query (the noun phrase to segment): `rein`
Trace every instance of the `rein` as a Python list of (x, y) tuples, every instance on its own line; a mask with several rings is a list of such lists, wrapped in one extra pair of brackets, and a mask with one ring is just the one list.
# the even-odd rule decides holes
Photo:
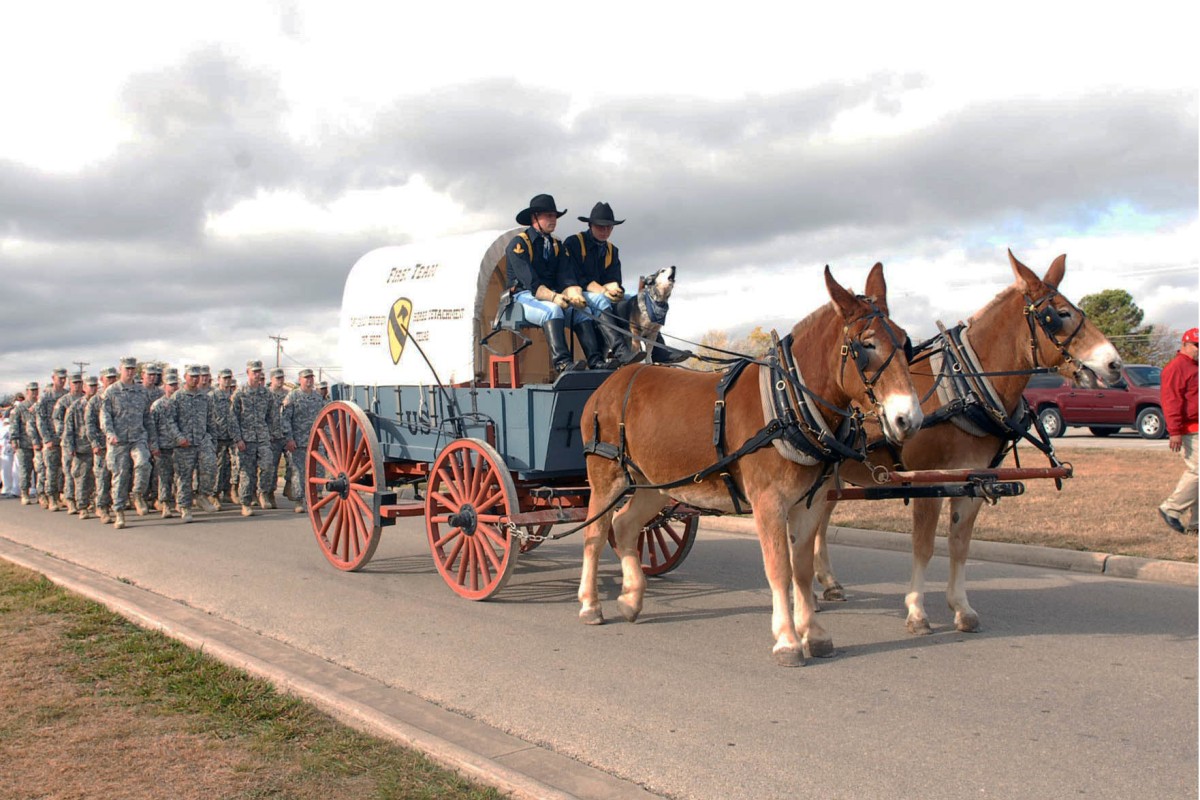
[[(629, 493), (643, 489), (670, 489), (690, 483), (698, 484), (718, 472), (725, 483), (736, 513), (743, 513), (741, 503), (746, 501), (727, 469), (733, 463), (781, 438), (823, 464), (821, 472), (804, 498), (810, 507), (819, 487), (837, 462), (850, 458), (860, 461), (866, 460), (861, 411), (836, 406), (813, 392), (800, 378), (791, 350), (794, 339), (790, 333), (781, 340), (772, 332), (775, 352), (761, 360), (738, 354), (717, 385), (714, 406), (713, 442), (718, 457), (715, 462), (684, 477), (656, 484), (637, 484), (630, 470), (645, 474), (626, 453), (625, 420), (634, 383), (646, 364), (638, 366), (627, 385), (618, 428), (619, 441), (616, 445), (600, 441), (598, 414), (594, 414), (592, 440), (584, 443), (583, 452), (617, 461), (626, 475), (627, 486), (606, 508), (578, 526), (553, 537), (562, 538), (584, 528), (606, 513)], [(725, 395), (750, 363), (771, 371), (773, 418), (734, 452), (726, 453), (724, 447)], [(871, 302), (871, 313), (845, 324), (840, 354), (842, 375), (848, 360), (853, 362), (877, 414), (880, 407), (874, 393), (874, 387), (901, 347), (887, 325), (894, 349), (871, 377), (865, 374), (871, 358), (860, 340), (850, 336), (851, 326), (887, 316)], [(843, 423), (836, 436), (829, 436), (818, 422), (810, 400), (843, 417)]]

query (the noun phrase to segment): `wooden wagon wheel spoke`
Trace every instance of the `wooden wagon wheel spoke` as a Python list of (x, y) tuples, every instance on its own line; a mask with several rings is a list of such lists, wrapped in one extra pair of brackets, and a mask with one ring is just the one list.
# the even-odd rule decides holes
[(450, 443), (438, 456), (430, 470), (425, 503), (427, 534), (435, 564), (446, 583), (459, 595), (472, 600), (485, 600), (501, 590), (511, 574), (518, 549), (511, 534), (504, 524), (508, 517), (518, 510), (518, 499), (512, 479), (497, 452), (487, 443), (474, 439), (459, 439)]
[[(694, 542), (699, 521), (698, 516), (690, 514), (683, 518), (667, 516), (663, 514), (650, 522), (639, 534), (637, 545), (644, 574), (653, 577), (663, 575), (675, 569), (686, 559)], [(615, 538), (610, 531), (609, 544), (615, 548)]]
[(385, 488), (382, 452), (373, 426), (367, 415), (356, 404), (335, 400), (319, 412), (308, 441), (306, 453), (308, 478), (304, 488), (310, 522), (319, 546), (327, 559), (338, 569), (350, 571), (360, 569), (372, 558), (379, 541), (382, 521), (379, 510), (379, 495)]

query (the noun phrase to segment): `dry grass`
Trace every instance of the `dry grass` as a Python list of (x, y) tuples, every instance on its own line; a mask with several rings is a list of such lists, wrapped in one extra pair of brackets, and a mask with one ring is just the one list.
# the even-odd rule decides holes
[(275, 692), (270, 685), (222, 665), (165, 637), (136, 627), (99, 606), (68, 594), (35, 574), (0, 561), (0, 794), (0, 798), (44, 799), (271, 798), (499, 798), (495, 791), (472, 786), (413, 752), (345, 728), (301, 701)]
[[(980, 511), (973, 539), (1036, 544), (1045, 546), (1192, 562), (1197, 562), (1197, 538), (1174, 533), (1158, 517), (1157, 506), (1173, 489), (1183, 469), (1182, 458), (1164, 449), (1107, 449), (1079, 448), (1058, 453), (1075, 468), (1075, 477), (1065, 481), (1060, 493), (1049, 480), (1026, 480), (1026, 495), (1002, 500), (995, 506)], [(843, 502), (834, 513), (832, 525), (912, 533), (911, 512), (901, 501)], [(944, 536), (948, 526), (948, 503), (943, 508), (938, 534)], [(1022, 455), (1023, 466), (1046, 466), (1027, 452)]]

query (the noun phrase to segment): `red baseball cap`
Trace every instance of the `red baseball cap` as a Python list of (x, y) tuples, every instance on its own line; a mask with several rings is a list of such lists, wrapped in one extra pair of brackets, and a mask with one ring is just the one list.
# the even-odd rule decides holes
[(1196, 328), (1191, 328), (1182, 335), (1181, 343), (1187, 343), (1200, 344), (1200, 329)]

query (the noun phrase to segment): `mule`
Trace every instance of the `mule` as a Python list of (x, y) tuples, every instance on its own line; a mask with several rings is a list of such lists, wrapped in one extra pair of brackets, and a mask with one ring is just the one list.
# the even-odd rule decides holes
[[(824, 492), (818, 491), (830, 475), (825, 463), (790, 461), (779, 446), (761, 446), (706, 474), (721, 455), (738, 456), (764, 429), (769, 388), (787, 386), (787, 379), (767, 362), (746, 363), (734, 381), (722, 383), (724, 375), (651, 365), (628, 366), (612, 374), (592, 395), (581, 418), (591, 496), (579, 591), (581, 622), (600, 625), (604, 620), (597, 588), (599, 555), (612, 531), (622, 570), (619, 612), (632, 623), (642, 612), (646, 584), (636, 544), (640, 529), (664, 507), (664, 498), (717, 512), (737, 511), (747, 500), (752, 507), (772, 601), (773, 655), (779, 665), (800, 666), (806, 650), (811, 657), (833, 655), (833, 640), (815, 619), (812, 593), (814, 534), (824, 512)], [(889, 318), (882, 265), (876, 264), (868, 276), (865, 296), (856, 296), (838, 284), (826, 267), (825, 282), (831, 301), (795, 325), (778, 354), (794, 359), (803, 389), (789, 389), (807, 397), (809, 391), (824, 402), (810, 402), (817, 416), (813, 423), (837, 430), (854, 403), (877, 415), (889, 440), (899, 443), (921, 426), (921, 408), (909, 377), (904, 350), (905, 332)], [(608, 509), (629, 490), (631, 480), (638, 485), (623, 508), (614, 513)], [(723, 385), (723, 406), (716, 397)]]
[[(991, 384), (1008, 417), (1018, 414), (1023, 392), (1034, 367), (1087, 368), (1106, 381), (1118, 379), (1122, 361), (1115, 348), (1081, 310), (1057, 290), (1065, 274), (1066, 256), (1057, 257), (1042, 279), (1008, 252), (1015, 281), (968, 320), (969, 342), (984, 372), (1018, 372), (991, 378)], [(890, 458), (887, 448), (874, 450), (870, 460), (897, 469), (985, 469), (1002, 461), (1012, 441), (945, 419), (910, 436), (899, 453), (902, 467)], [(980, 618), (967, 599), (965, 567), (975, 522), (983, 503), (983, 498), (951, 497), (948, 545), (950, 564), (946, 595), (958, 632), (978, 631)], [(914, 634), (929, 634), (932, 630), (924, 607), (925, 573), (934, 550), (935, 533), (944, 498), (913, 498), (913, 559), (911, 585), (905, 598), (907, 631)], [(844, 599), (844, 590), (835, 575), (827, 552), (826, 531), (836, 502), (825, 505), (815, 538), (816, 576), (826, 600)], [(936, 375), (927, 367), (913, 366), (912, 379), (922, 397), (926, 422), (937, 420), (942, 403), (934, 386)], [(840, 477), (860, 486), (873, 486), (869, 464), (846, 462)]]

